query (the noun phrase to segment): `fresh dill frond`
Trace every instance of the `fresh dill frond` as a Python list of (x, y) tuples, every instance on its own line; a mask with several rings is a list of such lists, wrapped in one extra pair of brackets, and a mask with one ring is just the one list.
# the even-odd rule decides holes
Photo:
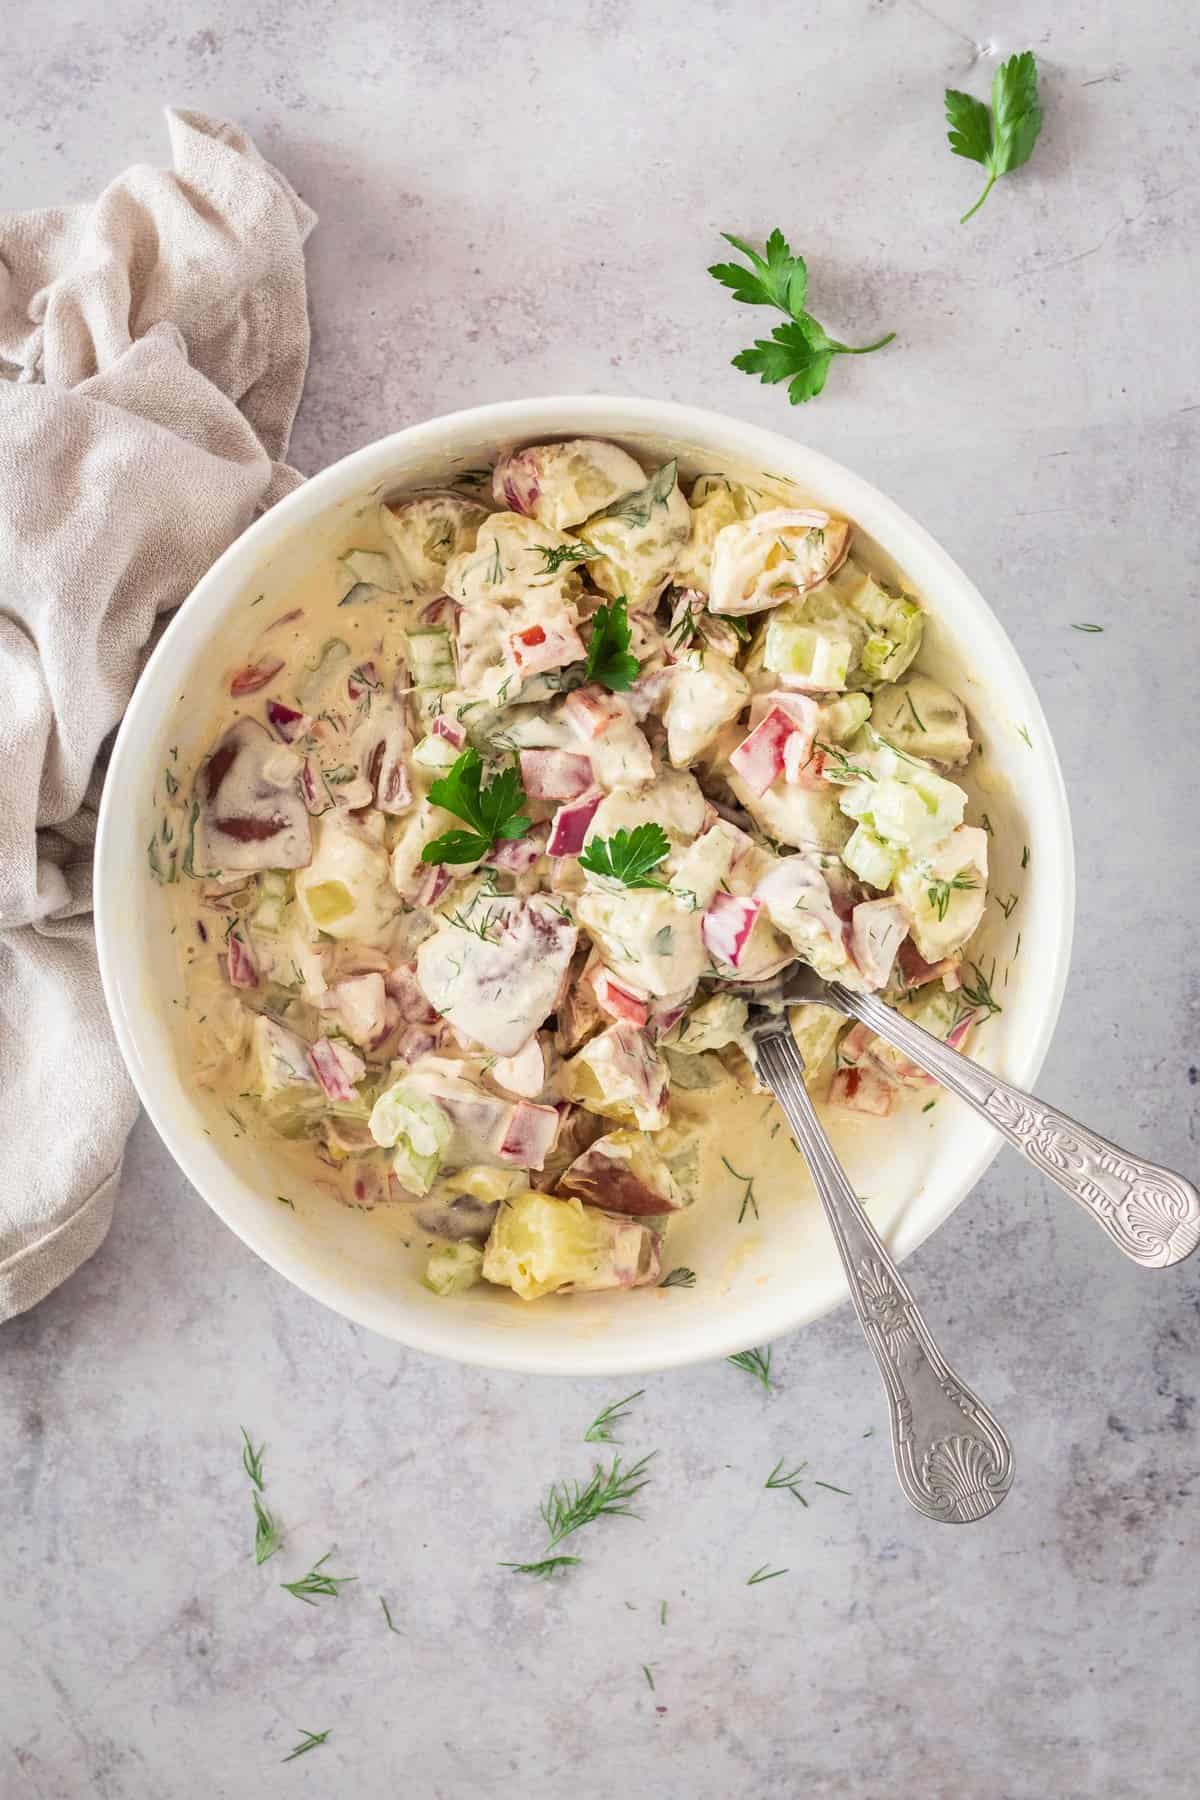
[(754, 1177), (748, 1177), (736, 1170), (723, 1154), (720, 1160), (735, 1179), (745, 1183), (745, 1190), (736, 1223), (741, 1224), (748, 1208), (752, 1208), (756, 1219), (760, 1217), (756, 1198), (754, 1192)]
[(995, 961), (994, 959), (990, 976), (985, 977), (978, 964), (973, 962), (969, 965), (974, 972), (975, 982), (974, 986), (970, 986), (964, 981), (959, 991), (961, 1001), (965, 1002), (970, 1010), (981, 1010), (988, 1016), (1000, 1013), (1003, 1009), (994, 999), (991, 989), (991, 985), (995, 977)]
[(300, 1728), (304, 1733), (304, 1739), (282, 1761), (286, 1763), (319, 1745), (325, 1743), (331, 1732), (332, 1727), (322, 1732), (316, 1733)]
[(318, 1596), (337, 1597), (341, 1586), (353, 1581), (358, 1577), (337, 1577), (323, 1571), (323, 1565), (333, 1553), (329, 1552), (316, 1562), (307, 1574), (295, 1582), (281, 1583), (280, 1586), (307, 1604), (316, 1606)]
[(602, 552), (582, 542), (572, 542), (559, 546), (536, 545), (531, 547), (545, 559), (545, 566), (541, 572), (549, 575), (558, 574), (565, 564), (579, 563), (594, 559), (600, 556)]
[(835, 1493), (848, 1496), (850, 1492), (827, 1482), (819, 1480), (814, 1480), (814, 1485), (824, 1488)]
[(960, 874), (951, 879), (933, 881), (927, 890), (927, 900), (932, 910), (936, 912), (939, 921), (944, 921), (948, 908), (952, 892), (975, 890), (978, 885), (975, 880)]
[(568, 1555), (549, 1556), (538, 1562), (522, 1563), (507, 1561), (499, 1563), (498, 1566), (509, 1568), (516, 1572), (532, 1576), (537, 1579), (544, 1580), (551, 1578), (556, 1574), (564, 1572), (567, 1568), (579, 1565), (581, 1561), (579, 1557)]
[(763, 1564), (747, 1578), (746, 1585), (756, 1585), (789, 1572), (787, 1568), (771, 1570), (768, 1564)]
[(378, 1596), (385, 1620), (389, 1631), (397, 1635), (402, 1635), (398, 1627), (394, 1624), (387, 1601), (382, 1595)]
[(627, 1416), (627, 1410), (632, 1403), (644, 1395), (645, 1390), (637, 1390), (636, 1392), (602, 1410), (588, 1427), (585, 1433), (584, 1442), (614, 1443), (618, 1441), (613, 1437), (613, 1428), (623, 1424)]
[(241, 1432), (244, 1442), (242, 1457), (243, 1466), (249, 1479), (260, 1492), (264, 1489), (262, 1470), (262, 1456), (266, 1445), (260, 1445), (257, 1451), (254, 1450), (250, 1438), (243, 1426)]
[(766, 1489), (781, 1489), (787, 1491), (806, 1508), (809, 1502), (800, 1491), (798, 1485), (802, 1472), (807, 1466), (806, 1461), (790, 1472), (783, 1472), (783, 1461), (781, 1457), (768, 1477), (764, 1485)]
[(641, 1667), (647, 1684), (651, 1691), (655, 1691), (655, 1685), (652, 1673), (652, 1665), (644, 1664)]
[(278, 1525), (271, 1515), (262, 1504), (257, 1488), (252, 1488), (252, 1499), (255, 1517), (255, 1540), (254, 1551), (256, 1565), (261, 1565), (279, 1549), (282, 1541)]
[(649, 1481), (646, 1469), (653, 1453), (649, 1454), (627, 1469), (622, 1469), (620, 1455), (614, 1456), (611, 1468), (606, 1470), (597, 1464), (589, 1481), (582, 1485), (577, 1482), (553, 1484), (539, 1511), (548, 1533), (548, 1548), (552, 1548), (566, 1537), (603, 1516), (637, 1516), (629, 1503)]
[(755, 1348), (730, 1355), (726, 1360), (733, 1365), (752, 1375), (767, 1391), (771, 1390), (772, 1384), (770, 1379), (771, 1351), (769, 1347), (765, 1349)]

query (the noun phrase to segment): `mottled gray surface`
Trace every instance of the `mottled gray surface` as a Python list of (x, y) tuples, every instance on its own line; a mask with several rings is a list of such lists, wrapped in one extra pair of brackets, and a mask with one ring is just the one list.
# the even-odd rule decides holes
[[(549, 1478), (588, 1471), (582, 1427), (622, 1384), (522, 1379), (431, 1363), (346, 1325), (266, 1271), (199, 1202), (144, 1124), (133, 1135), (119, 1220), (100, 1255), (52, 1299), (2, 1332), (5, 1566), (0, 1620), (0, 1793), (119, 1800), (265, 1795), (717, 1800), (884, 1794), (935, 1800), (1181, 1800), (1195, 1793), (1197, 1268), (1153, 1277), (1118, 1261), (1086, 1220), (1009, 1154), (910, 1267), (948, 1348), (1007, 1423), (1018, 1446), (1018, 1487), (987, 1526), (944, 1532), (908, 1512), (891, 1477), (875, 1375), (846, 1312), (778, 1347), (772, 1397), (725, 1365), (647, 1380), (628, 1449), (659, 1451), (641, 1519), (597, 1527), (567, 1583), (534, 1586), (494, 1565), (536, 1551), (535, 1505)], [(1192, 5), (915, 3), (506, 5), (488, 3), (83, 0), (30, 12), (4, 49), (3, 205), (86, 196), (128, 160), (164, 156), (158, 105), (169, 100), (238, 117), (322, 214), (310, 255), (315, 354), (294, 457), (309, 470), (396, 426), (473, 401), (576, 388), (700, 401), (806, 438), (872, 477), (918, 515), (975, 576), (1032, 668), (1059, 743), (1075, 814), (1081, 886), (1072, 982), (1043, 1088), (1117, 1137), (1196, 1167), (1196, 455), (1197, 56)], [(778, 221), (809, 254), (816, 313), (853, 342), (895, 328), (894, 350), (835, 369), (826, 396), (801, 412), (727, 366), (754, 323), (703, 275), (722, 227), (761, 236)], [(1043, 61), (1048, 121), (1033, 163), (960, 229), (977, 173), (946, 153), (939, 114), (943, 85), (985, 86), (995, 55), (1032, 44)], [(256, 1572), (236, 1432), (242, 1420), (268, 1442), (269, 1497), (287, 1531), (287, 1552)], [(275, 1584), (333, 1546), (332, 1568), (361, 1578), (320, 1610), (303, 1609)], [(780, 1454), (850, 1493), (813, 1488), (808, 1511), (761, 1484)], [(301, 1727), (333, 1730), (324, 1747), (282, 1768)], [(751, 1589), (744, 1577), (765, 1560), (789, 1574)]]

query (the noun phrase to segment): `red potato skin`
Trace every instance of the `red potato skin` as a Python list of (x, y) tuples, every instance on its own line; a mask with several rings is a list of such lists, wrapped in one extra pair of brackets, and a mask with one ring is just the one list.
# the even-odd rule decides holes
[(571, 1165), (559, 1181), (560, 1192), (578, 1197), (586, 1204), (632, 1217), (648, 1216), (680, 1210), (679, 1205), (650, 1187), (636, 1176), (628, 1164), (608, 1156), (601, 1144), (588, 1150)]

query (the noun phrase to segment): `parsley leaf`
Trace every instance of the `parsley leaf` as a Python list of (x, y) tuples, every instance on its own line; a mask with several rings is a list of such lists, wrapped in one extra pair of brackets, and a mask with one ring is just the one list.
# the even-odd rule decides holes
[(1044, 120), (1037, 92), (1037, 68), (1035, 54), (1028, 50), (1001, 63), (993, 76), (991, 108), (974, 96), (950, 89), (944, 95), (949, 144), (954, 154), (980, 164), (988, 173), (987, 183), (977, 202), (959, 220), (964, 223), (982, 206), (997, 178), (1028, 161)]
[(620, 828), (608, 839), (592, 838), (579, 858), (580, 865), (590, 873), (617, 881), (628, 888), (644, 888), (667, 889), (667, 884), (650, 878), (650, 872), (661, 864), (670, 851), (670, 842), (663, 828), (658, 823), (643, 823), (628, 831)]
[(774, 328), (770, 339), (760, 339), (733, 358), (733, 365), (746, 373), (759, 375), (764, 385), (788, 381), (791, 404), (798, 404), (821, 393), (834, 355), (866, 354), (890, 344), (895, 334), (891, 332), (868, 346), (850, 347), (830, 337), (806, 308), (807, 272), (803, 257), (794, 255), (778, 228), (767, 239), (765, 259), (741, 239), (722, 233), (752, 264), (748, 270), (735, 263), (713, 264), (708, 272), (744, 303), (770, 305), (787, 314), (790, 323)]
[(450, 830), (423, 847), (422, 862), (459, 864), (480, 860), (498, 841), (522, 837), (530, 828), (531, 820), (519, 811), (527, 799), (516, 767), (507, 768), (485, 787), (482, 783), (483, 761), (475, 748), (467, 748), (444, 775), (433, 783), (429, 791), (429, 799), (473, 827), (472, 831)]
[(586, 680), (598, 683), (612, 691), (627, 691), (637, 678), (640, 666), (637, 659), (629, 650), (631, 631), (628, 621), (626, 600), (622, 597), (615, 600), (611, 606), (601, 605), (595, 614), (587, 658)]

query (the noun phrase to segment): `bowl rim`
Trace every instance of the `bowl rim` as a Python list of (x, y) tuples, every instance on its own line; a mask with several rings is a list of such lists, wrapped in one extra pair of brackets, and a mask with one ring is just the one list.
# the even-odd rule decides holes
[[(134, 739), (161, 716), (160, 679), (180, 659), (186, 664), (212, 635), (208, 604), (243, 577), (298, 526), (347, 492), (370, 485), (392, 457), (431, 447), (465, 428), (500, 445), (537, 436), (627, 436), (641, 432), (728, 442), (730, 452), (769, 469), (803, 457), (810, 478), (829, 480), (848, 500), (842, 509), (855, 521), (869, 513), (872, 534), (891, 555), (897, 540), (917, 550), (957, 592), (965, 613), (1007, 648), (1026, 723), (1037, 727), (1040, 758), (1060, 859), (1047, 965), (1052, 968), (1035, 1032), (1008, 1056), (1014, 1081), (1032, 1087), (1048, 1051), (1059, 1017), (1069, 971), (1075, 916), (1075, 859), (1068, 797), (1054, 740), (1030, 675), (998, 617), (956, 561), (902, 506), (843, 464), (791, 437), (706, 408), (636, 396), (594, 394), (542, 396), (457, 409), (370, 441), (309, 478), (249, 525), (221, 554), (172, 615), (136, 684), (111, 750), (99, 809), (95, 853), (94, 905), (99, 969), (115, 1037), (143, 1106), (173, 1160), (209, 1207), (272, 1269), (339, 1315), (414, 1349), (470, 1365), (520, 1372), (579, 1376), (651, 1372), (716, 1359), (743, 1347), (745, 1332), (703, 1332), (690, 1317), (673, 1345), (639, 1356), (637, 1345), (581, 1332), (566, 1356), (561, 1344), (544, 1345), (537, 1334), (456, 1330), (457, 1311), (448, 1308), (444, 1325), (417, 1314), (396, 1323), (373, 1300), (345, 1292), (342, 1280), (299, 1256), (289, 1260), (224, 1193), (230, 1177), (218, 1151), (198, 1134), (184, 1134), (167, 1118), (164, 1084), (169, 1077), (142, 1054), (136, 1009), (126, 1002), (115, 884), (121, 875), (118, 836), (119, 795), (135, 780)], [(953, 1193), (937, 1216), (908, 1233), (898, 1260), (908, 1257), (957, 1210), (993, 1161), (1003, 1142), (996, 1132), (962, 1166)], [(844, 1283), (838, 1293), (796, 1309), (794, 1316), (759, 1334), (764, 1344), (816, 1321), (850, 1298)]]

